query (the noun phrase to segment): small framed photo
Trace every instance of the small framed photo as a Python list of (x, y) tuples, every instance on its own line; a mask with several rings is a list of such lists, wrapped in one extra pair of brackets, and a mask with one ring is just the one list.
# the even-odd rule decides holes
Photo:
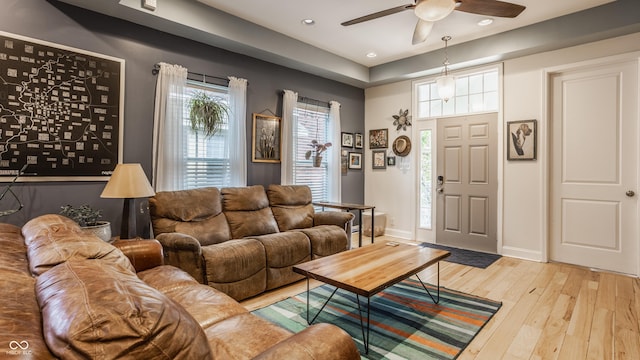
[(394, 156), (388, 156), (387, 159), (387, 165), (390, 166), (395, 166), (396, 164), (396, 157)]
[(515, 121), (507, 122), (507, 160), (536, 160), (537, 154), (537, 120), (523, 120), (521, 121)]
[(255, 113), (253, 113), (252, 151), (252, 161), (257, 162), (278, 163), (282, 160), (280, 158), (281, 150), (281, 118), (276, 116), (272, 116)]
[(363, 135), (360, 133), (355, 133), (355, 148), (358, 149), (362, 149), (363, 147)]
[(341, 135), (341, 146), (344, 147), (348, 147), (352, 148), (354, 143), (353, 133), (342, 132)]
[(370, 149), (388, 148), (388, 129), (376, 129), (369, 131), (369, 141)]
[(362, 154), (360, 153), (355, 152), (351, 152), (349, 153), (348, 162), (348, 168), (351, 169), (362, 169)]
[(375, 169), (386, 169), (386, 150), (376, 150), (372, 151), (372, 168)]

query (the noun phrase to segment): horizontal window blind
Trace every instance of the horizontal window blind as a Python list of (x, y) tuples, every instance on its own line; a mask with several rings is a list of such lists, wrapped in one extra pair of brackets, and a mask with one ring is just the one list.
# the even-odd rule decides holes
[(295, 184), (306, 185), (310, 187), (314, 201), (327, 200), (328, 184), (328, 178), (327, 151), (322, 154), (323, 158), (320, 167), (314, 167), (312, 158), (306, 159), (305, 154), (310, 150), (314, 150), (310, 143), (315, 140), (322, 144), (329, 142), (328, 137), (328, 108), (321, 106), (311, 106), (306, 103), (298, 102), (297, 106), (294, 111), (294, 119), (296, 122), (296, 130), (294, 145), (294, 151), (295, 157), (293, 173)]

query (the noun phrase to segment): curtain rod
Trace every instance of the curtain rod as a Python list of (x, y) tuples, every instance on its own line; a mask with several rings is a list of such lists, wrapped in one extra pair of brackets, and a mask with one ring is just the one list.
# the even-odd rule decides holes
[(312, 105), (323, 106), (329, 108), (331, 103), (323, 101), (310, 98), (309, 97), (299, 96), (298, 99), (299, 102), (301, 102)]
[[(210, 83), (220, 85), (219, 83), (221, 82), (225, 83), (222, 85), (228, 86), (229, 82), (228, 78), (210, 75), (192, 72), (188, 71), (187, 79), (192, 80), (197, 80), (199, 81), (201, 79), (203, 83)], [(152, 71), (153, 76), (158, 74), (160, 69), (160, 65), (158, 64), (154, 64)], [(207, 81), (207, 78), (218, 80), (218, 83), (210, 82)], [(199, 79), (194, 79), (194, 77), (200, 78)]]

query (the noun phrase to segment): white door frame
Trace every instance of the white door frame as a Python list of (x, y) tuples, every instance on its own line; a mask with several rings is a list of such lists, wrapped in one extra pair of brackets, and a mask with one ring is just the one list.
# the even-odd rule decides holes
[[(550, 257), (549, 252), (551, 237), (549, 224), (551, 220), (549, 217), (551, 204), (549, 179), (551, 162), (551, 155), (548, 150), (549, 149), (550, 129), (549, 122), (551, 118), (551, 106), (552, 100), (549, 98), (551, 93), (550, 88), (553, 84), (551, 78), (558, 73), (601, 65), (616, 63), (620, 62), (637, 61), (640, 74), (640, 51), (630, 53), (611, 56), (568, 64), (545, 68), (542, 72), (543, 91), (542, 112), (546, 119), (539, 124), (542, 125), (539, 130), (541, 134), (539, 148), (540, 152), (540, 157), (543, 161), (540, 181), (541, 193), (543, 197), (542, 232), (544, 236), (541, 246), (542, 251), (541, 256), (541, 262), (549, 262)], [(640, 276), (640, 249), (637, 255), (639, 264), (634, 275)], [(639, 165), (637, 177), (639, 184), (636, 185), (636, 189), (640, 189), (640, 167)], [(638, 130), (637, 138), (640, 145), (640, 130)], [(638, 217), (636, 225), (640, 228), (640, 219)], [(640, 201), (637, 202), (638, 211), (640, 214)], [(637, 83), (640, 88), (640, 75)], [(640, 123), (640, 114), (638, 114), (638, 120)], [(636, 240), (640, 242), (640, 238)]]
[[(502, 255), (503, 251), (504, 187), (504, 177), (505, 149), (506, 145), (504, 135), (505, 122), (504, 121), (504, 64), (502, 62), (469, 68), (457, 71), (451, 73), (455, 76), (465, 75), (491, 68), (497, 68), (499, 76), (498, 83), (499, 103), (497, 113), (497, 182), (497, 227), (496, 231), (497, 241), (497, 253)], [(418, 104), (416, 87), (418, 83), (423, 83), (430, 80), (435, 82), (436, 76), (431, 76), (412, 81), (412, 110), (413, 114), (418, 114)], [(432, 138), (437, 140), (437, 126), (435, 118), (424, 119), (420, 119), (415, 116), (413, 121), (432, 121), (428, 126), (432, 128)], [(437, 160), (436, 145), (435, 140), (432, 146), (432, 165), (433, 169), (437, 169)], [(416, 215), (413, 220), (412, 239), (416, 239), (419, 223)], [(419, 185), (418, 183), (419, 171), (415, 170), (414, 193), (419, 195)], [(414, 144), (419, 144), (419, 131), (414, 131), (411, 139)], [(413, 164), (418, 170), (420, 158), (418, 151), (416, 150), (417, 155), (414, 157)], [(436, 186), (432, 186), (432, 199), (434, 199), (432, 206), (435, 209), (436, 190)], [(431, 212), (433, 225), (431, 231), (435, 232), (435, 222), (436, 216), (435, 210)], [(436, 184), (437, 179), (437, 171), (433, 170), (432, 184)], [(420, 214), (419, 201), (416, 201), (415, 208), (416, 214)], [(449, 116), (442, 116), (442, 118), (459, 116), (461, 115), (451, 115)], [(433, 236), (434, 241), (435, 243), (435, 234)]]

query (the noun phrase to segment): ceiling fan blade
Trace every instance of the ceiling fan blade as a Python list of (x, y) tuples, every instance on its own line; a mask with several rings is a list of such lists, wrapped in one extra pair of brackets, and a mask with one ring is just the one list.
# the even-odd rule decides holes
[(526, 7), (521, 5), (495, 0), (457, 0), (457, 6), (455, 10), (476, 14), (490, 16), (513, 18), (518, 16)]
[(413, 35), (412, 41), (412, 45), (416, 45), (425, 41), (433, 28), (434, 22), (424, 21), (426, 20), (419, 19), (416, 25)]
[(404, 5), (377, 12), (357, 18), (341, 23), (342, 26), (348, 26), (375, 19), (386, 16), (398, 13), (410, 9), (412, 9), (416, 6), (413, 4)]

